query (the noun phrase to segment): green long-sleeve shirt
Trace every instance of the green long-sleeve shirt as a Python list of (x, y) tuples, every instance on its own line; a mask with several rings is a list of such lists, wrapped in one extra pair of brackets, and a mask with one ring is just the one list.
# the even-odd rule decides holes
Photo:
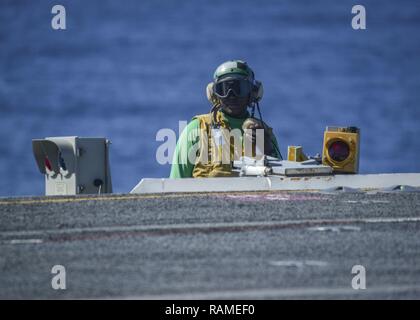
[[(196, 118), (191, 121), (183, 131), (180, 136), (178, 141), (176, 147), (173, 157), (170, 175), (170, 178), (186, 178), (191, 177), (194, 169), (195, 164), (188, 161), (187, 157), (188, 153), (195, 144), (199, 143), (200, 137), (200, 124), (199, 119)], [(240, 129), (243, 134), (242, 126), (243, 122), (248, 118), (237, 118), (231, 117), (227, 115), (222, 112), (222, 116), (224, 120), (228, 123), (231, 129)], [(276, 150), (279, 150), (276, 138), (275, 138), (273, 134), (272, 140), (272, 144), (275, 145), (274, 150), (278, 158), (279, 156)]]

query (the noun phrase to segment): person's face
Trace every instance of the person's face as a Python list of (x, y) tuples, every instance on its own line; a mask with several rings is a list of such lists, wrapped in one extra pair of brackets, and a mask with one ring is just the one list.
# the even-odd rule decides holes
[(238, 97), (233, 94), (234, 93), (229, 93), (229, 94), (226, 98), (222, 98), (221, 101), (221, 106), (223, 111), (227, 114), (234, 117), (241, 116), (245, 114), (246, 112), (249, 99), (249, 97)]
[(231, 116), (238, 117), (244, 115), (246, 112), (247, 106), (249, 103), (250, 96), (252, 88), (250, 81), (246, 77), (242, 76), (230, 76), (218, 80), (214, 88), (216, 96), (220, 99), (222, 110), (227, 114)]

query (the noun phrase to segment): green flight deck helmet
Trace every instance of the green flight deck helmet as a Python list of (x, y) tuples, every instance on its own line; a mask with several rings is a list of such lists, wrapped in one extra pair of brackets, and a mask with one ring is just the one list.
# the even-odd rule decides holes
[(254, 74), (253, 70), (249, 67), (245, 61), (237, 60), (231, 60), (221, 64), (216, 70), (213, 77), (214, 81), (215, 82), (216, 82), (224, 76), (229, 75), (233, 76), (234, 75), (242, 75), (246, 77), (252, 81), (254, 80)]
[(239, 60), (231, 60), (221, 64), (214, 73), (213, 82), (208, 85), (207, 90), (207, 95), (210, 100), (215, 98), (221, 101), (222, 103), (227, 105), (238, 104), (251, 106), (251, 105), (260, 101), (263, 94), (263, 88), (261, 82), (255, 80), (254, 72), (247, 64), (245, 61)]

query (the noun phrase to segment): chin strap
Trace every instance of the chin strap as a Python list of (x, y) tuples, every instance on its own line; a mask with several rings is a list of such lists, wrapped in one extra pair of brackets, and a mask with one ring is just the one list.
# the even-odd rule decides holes
[(215, 103), (211, 109), (210, 112), (211, 124), (212, 128), (216, 128), (220, 127), (220, 123), (219, 125), (217, 118), (217, 114), (221, 107), (220, 103)]
[(253, 104), (248, 107), (250, 107), (252, 111), (251, 112), (251, 117), (254, 118), (255, 116), (255, 104)]

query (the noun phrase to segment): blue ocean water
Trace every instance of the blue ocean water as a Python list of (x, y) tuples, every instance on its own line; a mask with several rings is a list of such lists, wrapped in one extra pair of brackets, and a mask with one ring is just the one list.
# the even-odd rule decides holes
[(67, 11), (67, 31), (54, 31), (51, 27), (51, 9), (57, 1), (1, 0), (0, 9), (0, 196), (43, 195), (44, 182), (32, 156), (31, 139), (49, 136), (103, 136), (112, 140), (111, 165), (115, 192), (127, 192), (143, 177), (166, 177), (171, 167), (159, 165), (156, 160), (156, 149), (162, 143), (156, 141), (156, 132), (162, 128), (178, 129), (178, 120), (188, 120), (194, 115), (208, 112), (210, 106), (205, 97), (205, 88), (217, 66), (227, 59), (245, 59), (255, 71), (256, 77), (264, 83), (265, 95), (261, 104), (264, 119), (274, 128), (282, 153), (286, 155), (287, 145), (302, 145), (308, 154), (321, 153), (323, 132), (327, 125), (353, 125), (361, 128), (362, 137), (360, 169), (362, 173), (395, 172), (420, 172), (420, 35), (420, 2), (416, 0), (388, 1), (363, 0), (367, 13), (367, 29), (356, 31), (351, 28), (351, 11), (354, 1), (239, 0), (235, 1), (210, 0), (149, 0), (103, 1), (61, 0)]

